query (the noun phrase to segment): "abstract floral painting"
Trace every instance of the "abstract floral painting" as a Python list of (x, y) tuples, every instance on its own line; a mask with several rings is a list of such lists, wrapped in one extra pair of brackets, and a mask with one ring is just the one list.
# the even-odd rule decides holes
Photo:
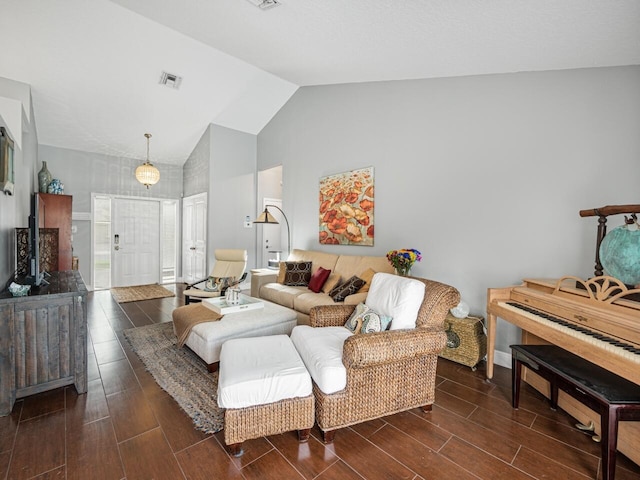
[(373, 167), (370, 167), (320, 178), (319, 189), (319, 243), (324, 244), (373, 246), (374, 236), (374, 180)]

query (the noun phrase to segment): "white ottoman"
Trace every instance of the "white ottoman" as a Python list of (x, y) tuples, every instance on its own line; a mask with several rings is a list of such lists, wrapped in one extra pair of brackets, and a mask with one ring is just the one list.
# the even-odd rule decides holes
[[(265, 301), (264, 308), (233, 313), (224, 315), (220, 320), (198, 324), (193, 327), (185, 343), (192, 350), (207, 363), (209, 369), (214, 372), (217, 368), (221, 349), (224, 342), (230, 339), (239, 338), (283, 334), (289, 335), (296, 325), (297, 319), (296, 311)], [(212, 311), (199, 303), (177, 307), (173, 312), (174, 319), (178, 316), (200, 316), (213, 315)]]
[(218, 388), (218, 406), (226, 409), (224, 433), (227, 446), (231, 455), (242, 456), (242, 441), (297, 429), (300, 442), (307, 441), (314, 422), (314, 401), (311, 378), (288, 335), (273, 335), (275, 336), (235, 339), (225, 342), (221, 349)]

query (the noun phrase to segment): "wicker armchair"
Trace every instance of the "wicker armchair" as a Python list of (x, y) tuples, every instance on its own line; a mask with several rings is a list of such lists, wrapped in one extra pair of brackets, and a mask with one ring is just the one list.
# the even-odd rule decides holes
[[(444, 321), (449, 310), (459, 304), (460, 294), (455, 288), (438, 282), (424, 279), (416, 279), (426, 283), (425, 297), (418, 313), (415, 330), (398, 330), (349, 336), (344, 344), (342, 361), (347, 370), (347, 385), (343, 390), (330, 394), (323, 393), (314, 382), (313, 388), (316, 401), (316, 421), (323, 434), (325, 443), (331, 442), (337, 429), (418, 407), (430, 412), (435, 396), (436, 367), (438, 356), (446, 344)], [(311, 327), (343, 326), (354, 309), (354, 305), (315, 306), (310, 312)]]

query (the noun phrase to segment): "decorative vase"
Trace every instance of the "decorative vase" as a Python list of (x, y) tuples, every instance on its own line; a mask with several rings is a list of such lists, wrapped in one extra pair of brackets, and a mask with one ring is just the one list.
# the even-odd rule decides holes
[(47, 193), (47, 190), (52, 178), (51, 173), (48, 171), (46, 161), (42, 161), (42, 167), (38, 174), (38, 178), (39, 190), (40, 193)]
[(396, 271), (397, 275), (405, 277), (410, 276), (411, 267), (396, 267)]

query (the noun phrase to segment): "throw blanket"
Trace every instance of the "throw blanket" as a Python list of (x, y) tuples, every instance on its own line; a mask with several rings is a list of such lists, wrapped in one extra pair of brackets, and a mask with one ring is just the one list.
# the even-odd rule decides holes
[(176, 334), (178, 347), (182, 347), (186, 341), (193, 327), (200, 323), (211, 321), (216, 321), (221, 319), (223, 315), (219, 314), (208, 308), (199, 304), (189, 305), (176, 308), (172, 313), (172, 317), (174, 325), (174, 330)]

